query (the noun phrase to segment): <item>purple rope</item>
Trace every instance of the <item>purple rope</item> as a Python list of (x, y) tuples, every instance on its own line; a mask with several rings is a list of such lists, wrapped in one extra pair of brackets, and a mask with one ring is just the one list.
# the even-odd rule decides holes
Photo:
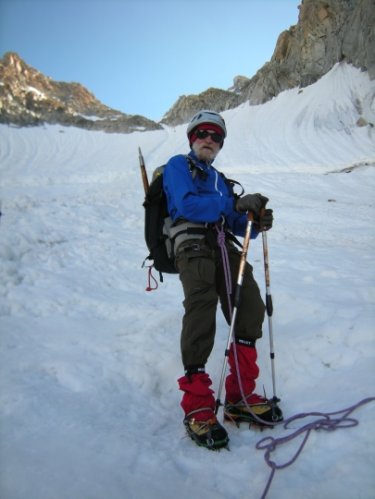
[(217, 241), (221, 251), (221, 255), (223, 264), (227, 296), (228, 306), (230, 318), (232, 318), (232, 301), (231, 303), (232, 285), (231, 272), (227, 248), (225, 242), (225, 232), (222, 225), (219, 227), (217, 223), (215, 226), (217, 231)]
[[(316, 430), (333, 431), (339, 428), (349, 428), (359, 425), (359, 420), (347, 417), (355, 410), (366, 403), (375, 401), (375, 397), (370, 397), (362, 400), (356, 404), (350, 407), (337, 412), (327, 413), (315, 412), (298, 414), (289, 418), (283, 422), (284, 429), (288, 429), (290, 423), (299, 419), (315, 416), (319, 416), (316, 420), (303, 426), (287, 436), (278, 438), (266, 437), (257, 442), (256, 449), (261, 450), (265, 450), (264, 458), (267, 464), (271, 468), (271, 472), (265, 488), (260, 499), (265, 499), (270, 487), (276, 471), (287, 467), (294, 463), (302, 451), (312, 430)], [(275, 463), (271, 458), (271, 453), (275, 451), (279, 445), (289, 442), (298, 436), (305, 434), (300, 445), (292, 458), (288, 461), (282, 464)]]

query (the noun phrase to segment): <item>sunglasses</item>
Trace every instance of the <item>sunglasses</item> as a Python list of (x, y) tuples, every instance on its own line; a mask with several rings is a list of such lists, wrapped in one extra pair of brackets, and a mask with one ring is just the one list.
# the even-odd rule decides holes
[(220, 144), (222, 143), (224, 139), (223, 135), (220, 134), (216, 132), (212, 132), (205, 130), (197, 130), (195, 133), (196, 137), (199, 139), (204, 139), (210, 136), (213, 141), (214, 142)]

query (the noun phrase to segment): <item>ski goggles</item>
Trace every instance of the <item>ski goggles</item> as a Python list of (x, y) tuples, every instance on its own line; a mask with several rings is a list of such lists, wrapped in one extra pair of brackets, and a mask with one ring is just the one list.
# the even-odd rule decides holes
[(224, 137), (223, 135), (216, 132), (212, 132), (207, 130), (199, 130), (199, 129), (194, 132), (197, 139), (206, 139), (209, 135), (214, 143), (220, 144), (224, 141)]

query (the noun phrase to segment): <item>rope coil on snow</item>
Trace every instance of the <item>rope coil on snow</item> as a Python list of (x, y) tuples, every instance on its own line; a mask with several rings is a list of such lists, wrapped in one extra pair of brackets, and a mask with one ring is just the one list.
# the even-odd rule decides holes
[[(269, 436), (262, 439), (256, 444), (256, 449), (261, 450), (265, 450), (264, 458), (268, 466), (272, 469), (264, 490), (261, 499), (265, 498), (268, 492), (275, 474), (276, 470), (284, 469), (294, 463), (302, 451), (312, 430), (316, 430), (333, 431), (340, 428), (349, 428), (359, 425), (359, 420), (348, 416), (361, 406), (370, 402), (375, 401), (375, 397), (368, 397), (353, 405), (345, 409), (339, 411), (328, 413), (315, 412), (298, 414), (289, 418), (282, 423), (284, 428), (288, 429), (290, 423), (299, 419), (318, 415), (318, 419), (301, 427), (286, 437), (274, 438)], [(298, 436), (305, 434), (303, 439), (293, 457), (289, 460), (282, 464), (278, 464), (271, 459), (271, 455), (279, 446), (292, 440)]]

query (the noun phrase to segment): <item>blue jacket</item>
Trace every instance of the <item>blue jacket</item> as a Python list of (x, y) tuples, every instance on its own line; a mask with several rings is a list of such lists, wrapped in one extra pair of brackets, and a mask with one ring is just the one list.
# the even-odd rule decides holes
[[(233, 193), (229, 189), (222, 176), (214, 167), (198, 160), (193, 151), (188, 154), (193, 160), (195, 165), (200, 171), (193, 177), (186, 156), (178, 155), (171, 158), (164, 169), (163, 180), (163, 185), (166, 195), (169, 214), (174, 222), (180, 218), (195, 223), (214, 223), (220, 221), (224, 216), (228, 229), (237, 236), (244, 236), (247, 224), (247, 214), (240, 213), (235, 210)], [(258, 234), (252, 230), (252, 239)]]

